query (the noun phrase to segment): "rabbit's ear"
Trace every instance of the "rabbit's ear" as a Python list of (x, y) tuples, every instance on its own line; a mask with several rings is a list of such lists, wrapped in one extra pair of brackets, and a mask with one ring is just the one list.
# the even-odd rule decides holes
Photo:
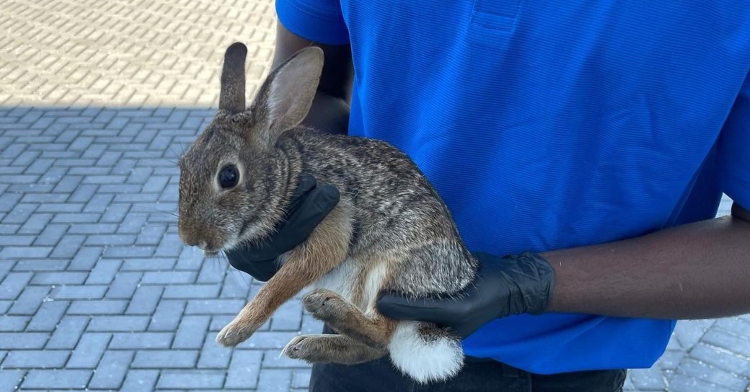
[(247, 49), (244, 44), (237, 42), (227, 48), (225, 55), (220, 84), (221, 84), (219, 102), (219, 109), (228, 111), (232, 113), (238, 113), (245, 110), (245, 61), (247, 53)]
[(322, 49), (310, 46), (297, 52), (271, 72), (261, 87), (252, 105), (251, 112), (265, 113), (266, 126), (254, 131), (262, 133), (259, 139), (268, 146), (273, 146), (278, 138), (283, 132), (299, 125), (309, 112), (318, 86), (323, 66), (324, 58)]

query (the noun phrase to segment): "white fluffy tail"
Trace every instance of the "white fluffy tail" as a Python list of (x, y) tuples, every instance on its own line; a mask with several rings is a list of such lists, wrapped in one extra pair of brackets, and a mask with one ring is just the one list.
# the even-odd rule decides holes
[(444, 330), (429, 324), (417, 322), (405, 321), (398, 323), (388, 346), (392, 363), (406, 375), (421, 383), (445, 380), (457, 374), (463, 365), (464, 355), (458, 338), (450, 335)]

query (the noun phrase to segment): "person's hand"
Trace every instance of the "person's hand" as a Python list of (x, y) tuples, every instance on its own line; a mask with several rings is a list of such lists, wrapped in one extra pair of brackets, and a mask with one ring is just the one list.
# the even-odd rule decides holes
[(260, 246), (240, 245), (231, 250), (225, 252), (230, 263), (234, 268), (247, 273), (257, 280), (264, 282), (268, 280), (277, 272), (280, 266), (275, 260), (280, 256), (305, 241), (315, 228), (339, 202), (340, 196), (338, 189), (332, 185), (325, 185), (317, 186), (316, 180), (311, 174), (303, 173), (286, 212), (286, 219), (281, 222), (274, 234)]
[(410, 299), (397, 293), (385, 293), (378, 299), (377, 306), (380, 313), (389, 318), (430, 322), (449, 327), (462, 337), (467, 337), (488, 322), (494, 319), (510, 315), (529, 314), (540, 314), (544, 312), (551, 298), (554, 284), (554, 271), (548, 262), (537, 254), (527, 252), (519, 255), (511, 255), (500, 257), (484, 253), (473, 254), (479, 262), (478, 274), (474, 282), (461, 292), (450, 296), (436, 296), (419, 299)]

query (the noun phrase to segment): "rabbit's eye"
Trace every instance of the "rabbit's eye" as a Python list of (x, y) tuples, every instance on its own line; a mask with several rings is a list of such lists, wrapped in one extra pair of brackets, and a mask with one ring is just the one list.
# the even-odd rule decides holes
[(235, 165), (229, 164), (223, 167), (220, 171), (218, 177), (219, 184), (223, 189), (227, 189), (232, 188), (237, 185), (239, 177), (238, 169)]

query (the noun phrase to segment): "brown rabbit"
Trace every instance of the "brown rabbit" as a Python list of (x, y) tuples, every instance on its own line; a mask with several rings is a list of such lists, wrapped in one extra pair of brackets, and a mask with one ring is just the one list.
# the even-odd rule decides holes
[(313, 174), (320, 183), (334, 184), (341, 192), (341, 200), (304, 243), (279, 258), (280, 269), (215, 339), (224, 346), (234, 346), (249, 338), (279, 306), (307, 287), (314, 289), (303, 297), (304, 308), (339, 334), (297, 336), (282, 350), (287, 356), (312, 362), (355, 364), (388, 355), (397, 368), (418, 382), (440, 381), (455, 375), (462, 366), (464, 358), (459, 338), (445, 329), (429, 323), (391, 320), (378, 313), (375, 304), (381, 290), (397, 291), (416, 298), (433, 294), (455, 295), (474, 280), (477, 264), (460, 238), (447, 207), (414, 163), (402, 152), (385, 142), (362, 138), (324, 134), (299, 125), (309, 111), (320, 77), (324, 60), (322, 49), (311, 47), (300, 50), (269, 74), (248, 110), (245, 106), (245, 45), (236, 42), (226, 50), (222, 74), (219, 109), (213, 121), (180, 159), (179, 234), (184, 243), (203, 249), (207, 256), (246, 243), (263, 241), (281, 220), (302, 171)]

